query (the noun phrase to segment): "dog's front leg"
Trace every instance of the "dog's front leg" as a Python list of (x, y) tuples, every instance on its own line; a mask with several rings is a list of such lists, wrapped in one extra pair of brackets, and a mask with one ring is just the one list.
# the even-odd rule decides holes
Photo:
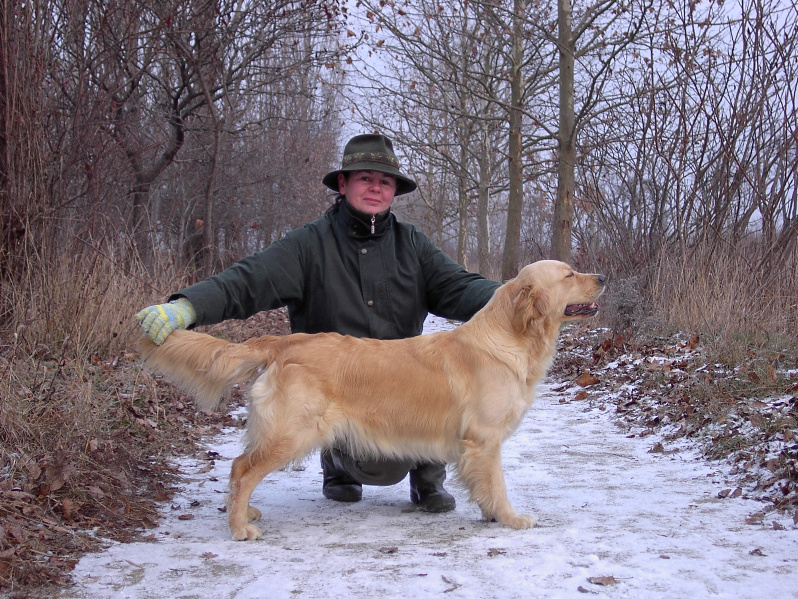
[(469, 491), (471, 497), (480, 507), (485, 518), (490, 521), (497, 521), (504, 525), (517, 529), (523, 529), (536, 526), (536, 521), (531, 516), (517, 513), (509, 502), (501, 462), (501, 443), (487, 443), (481, 440), (466, 439), (461, 442), (461, 449), (458, 467), (460, 477)]

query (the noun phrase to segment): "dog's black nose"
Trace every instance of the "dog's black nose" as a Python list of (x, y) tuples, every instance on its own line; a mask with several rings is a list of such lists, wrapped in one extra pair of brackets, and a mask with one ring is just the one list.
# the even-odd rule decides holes
[(605, 285), (606, 283), (606, 276), (602, 274), (600, 274), (596, 276), (598, 281), (601, 285)]

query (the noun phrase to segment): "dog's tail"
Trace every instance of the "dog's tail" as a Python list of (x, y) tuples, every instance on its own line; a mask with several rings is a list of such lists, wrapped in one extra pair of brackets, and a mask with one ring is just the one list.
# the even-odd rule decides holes
[(236, 344), (201, 333), (183, 330), (177, 330), (172, 332), (159, 347), (144, 336), (139, 340), (138, 347), (146, 365), (194, 397), (199, 408), (205, 410), (214, 410), (233, 383), (247, 381), (272, 359), (272, 353), (269, 349), (268, 337), (261, 337), (258, 344)]

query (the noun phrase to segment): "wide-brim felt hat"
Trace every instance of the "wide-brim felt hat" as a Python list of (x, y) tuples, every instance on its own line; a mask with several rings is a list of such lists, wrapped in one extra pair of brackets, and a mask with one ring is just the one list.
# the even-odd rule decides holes
[(397, 185), (396, 196), (412, 192), (417, 188), (416, 182), (403, 174), (400, 169), (400, 164), (394, 152), (392, 141), (383, 135), (379, 134), (364, 134), (350, 138), (345, 147), (341, 168), (326, 174), (322, 181), (326, 187), (338, 192), (338, 177), (340, 173), (369, 170), (390, 174), (396, 178)]

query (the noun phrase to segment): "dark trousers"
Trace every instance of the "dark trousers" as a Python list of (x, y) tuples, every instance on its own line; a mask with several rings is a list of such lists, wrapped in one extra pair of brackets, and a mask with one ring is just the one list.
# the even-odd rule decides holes
[(411, 460), (388, 460), (384, 459), (370, 460), (357, 460), (339, 449), (334, 448), (327, 450), (323, 450), (321, 458), (325, 479), (344, 476), (352, 478), (351, 482), (369, 485), (382, 486), (392, 485), (402, 481), (410, 472), (411, 475), (411, 487), (415, 486), (416, 480), (442, 484), (446, 476), (444, 463), (417, 463)]

